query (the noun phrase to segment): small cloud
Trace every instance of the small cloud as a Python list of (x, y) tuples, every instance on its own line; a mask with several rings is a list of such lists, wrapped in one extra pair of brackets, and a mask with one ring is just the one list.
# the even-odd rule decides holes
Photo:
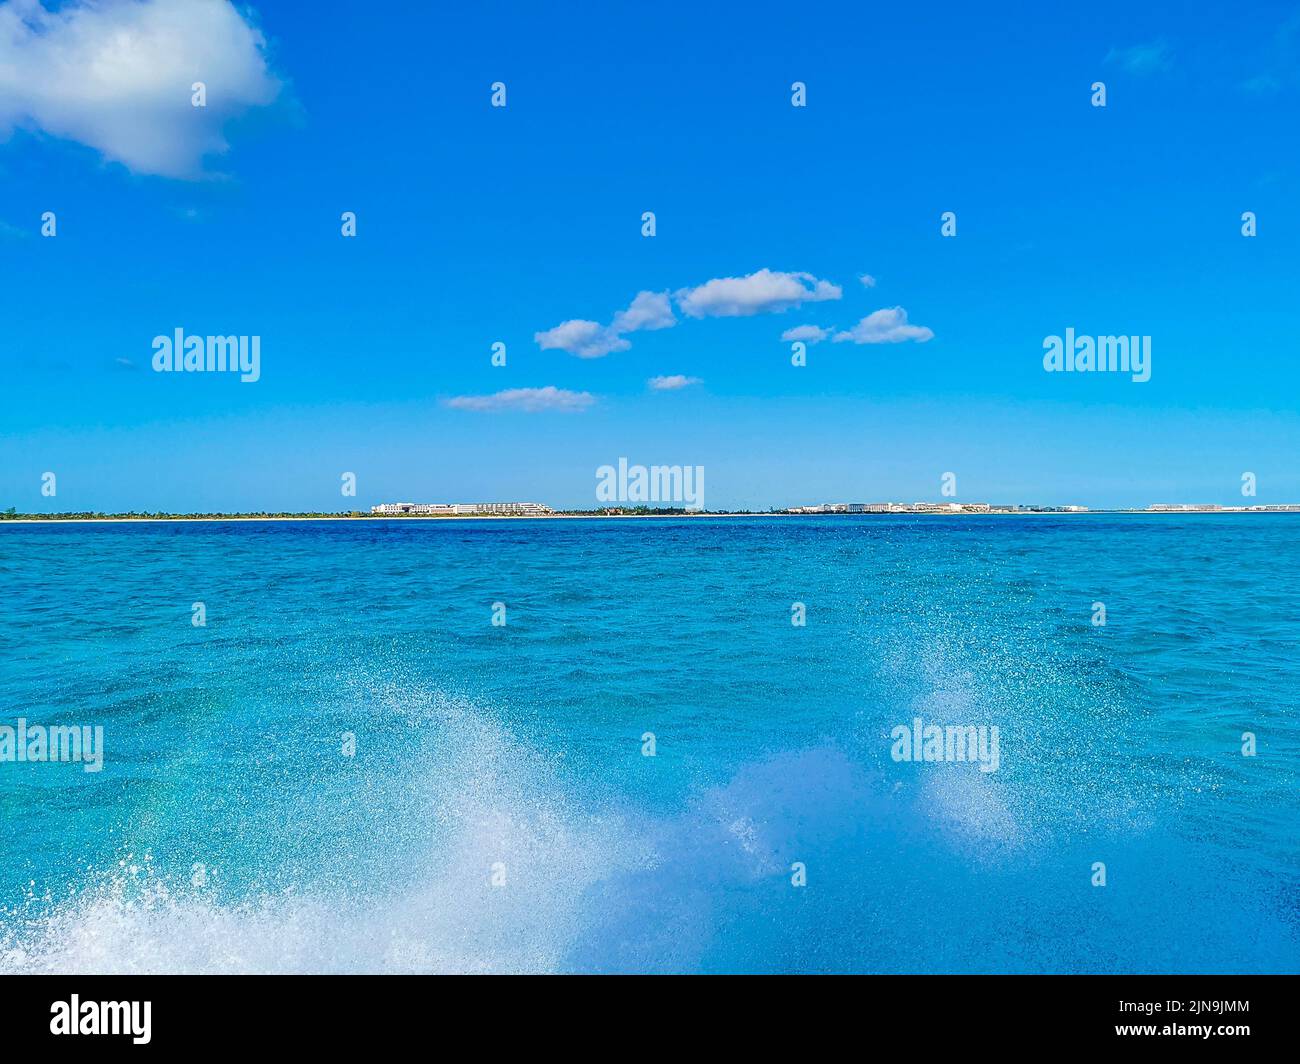
[(1300, 66), (1300, 12), (1294, 12), (1279, 25), (1267, 41), (1260, 65), (1260, 73), (1243, 82), (1241, 86), (1244, 91), (1259, 96), (1276, 93), (1295, 85), (1297, 70)]
[(674, 295), (682, 312), (691, 317), (733, 317), (783, 311), (804, 303), (839, 299), (843, 295), (840, 287), (805, 272), (776, 272), (765, 268), (744, 277), (715, 278), (693, 288), (681, 288)]
[(132, 360), (124, 357), (118, 357), (113, 360), (113, 365), (119, 369), (135, 371), (138, 368)]
[(660, 292), (640, 291), (627, 309), (619, 312), (614, 317), (609, 329), (618, 334), (639, 331), (652, 331), (674, 326), (678, 323), (672, 312), (668, 292)]
[(595, 403), (595, 397), (587, 392), (574, 392), (550, 386), (539, 388), (518, 388), (505, 390), (491, 395), (453, 397), (444, 401), (446, 406), (455, 409), (483, 412), (518, 411), (531, 413), (548, 411), (573, 412), (583, 411)]
[(0, 237), (5, 238), (21, 239), (29, 236), (28, 232), (0, 219)]
[(834, 342), (851, 342), (857, 344), (895, 343), (908, 341), (925, 342), (934, 336), (932, 329), (908, 324), (906, 311), (900, 307), (880, 309), (865, 317), (850, 330), (840, 332), (833, 337)]
[(700, 378), (682, 375), (674, 375), (658, 376), (650, 378), (647, 383), (652, 390), (661, 391), (667, 391), (678, 390), (692, 385), (704, 383)]
[(1129, 73), (1137, 75), (1153, 74), (1167, 71), (1172, 65), (1172, 56), (1166, 43), (1162, 39), (1148, 44), (1141, 44), (1122, 49), (1112, 48), (1104, 59), (1107, 64), (1117, 64)]
[(597, 322), (580, 319), (566, 321), (551, 329), (533, 335), (542, 350), (558, 349), (567, 351), (581, 358), (600, 358), (610, 353), (630, 349), (631, 343), (622, 337), (629, 332), (661, 330), (677, 324), (667, 292), (640, 291), (626, 310), (617, 311), (608, 327)]
[(1281, 89), (1283, 83), (1276, 77), (1268, 72), (1254, 77), (1244, 82), (1242, 87), (1249, 93), (1260, 95), (1265, 95), (1277, 92)]
[(795, 327), (785, 330), (781, 335), (782, 341), (805, 341), (811, 343), (819, 343), (830, 336), (832, 330), (809, 324)]
[[(229, 147), (222, 130), (227, 121), (250, 109), (270, 104), (280, 92), (280, 82), (268, 71), (265, 37), (230, 0), (99, 0), (93, 3), (65, 3), (51, 10), (37, 0), (0, 5), (0, 139), (16, 128), (32, 129), (85, 145), (136, 173), (179, 178), (201, 177), (203, 156), (224, 153)], [(190, 87), (199, 80), (208, 87), (207, 107), (193, 107)]]
[(631, 344), (607, 327), (593, 321), (576, 319), (566, 321), (551, 329), (533, 334), (541, 350), (562, 349), (581, 358), (600, 358), (612, 352), (629, 349)]
[(876, 278), (869, 274), (864, 273), (859, 276), (860, 283), (866, 288), (873, 288), (876, 286), (877, 282)]

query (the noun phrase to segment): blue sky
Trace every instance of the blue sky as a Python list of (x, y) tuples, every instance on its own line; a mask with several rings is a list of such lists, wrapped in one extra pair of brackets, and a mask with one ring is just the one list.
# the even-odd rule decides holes
[[(1241, 473), (1257, 474), (1259, 502), (1300, 501), (1297, 339), (1300, 334), (1300, 5), (1250, 3), (1219, 12), (1174, 4), (976, 9), (953, 3), (866, 10), (861, 4), (627, 5), (395, 5), (367, 17), (300, 4), (233, 8), (215, 0), (104, 0), (97, 10), (13, 0), (0, 6), (0, 353), (6, 390), (0, 421), (0, 505), (26, 510), (334, 510), (386, 501), (536, 500), (563, 507), (593, 505), (596, 467), (615, 462), (704, 465), (709, 508), (938, 497), (941, 474), (956, 472), (959, 500), (1137, 506), (1159, 501), (1240, 502)], [(152, 339), (180, 327), (188, 333), (261, 336), (261, 380), (152, 372)], [(1065, 332), (1151, 336), (1152, 378), (1044, 372), (1043, 338)], [(537, 339), (574, 320), (596, 338), (587, 358)], [(795, 368), (784, 331), (809, 324), (830, 331)], [(668, 327), (607, 331), (641, 293), (641, 321)], [(209, 107), (191, 107), (193, 81), (208, 84)], [(357, 212), (357, 237), (340, 236), (341, 212)], [(357, 498), (340, 497), (341, 473), (357, 473)], [(40, 496), (43, 472), (57, 472), (58, 497)], [(1241, 212), (1257, 213), (1258, 236), (1241, 236)], [(666, 391), (647, 382), (666, 375), (695, 381)], [(942, 212), (957, 213), (957, 236), (940, 236)], [(101, 62), (110, 41), (129, 42), (114, 65)], [(807, 84), (807, 107), (791, 107), (792, 82)], [(40, 236), (44, 211), (57, 213), (57, 237)], [(1091, 106), (1092, 82), (1106, 82), (1107, 107)], [(495, 81), (506, 83), (507, 107), (489, 105)], [(656, 236), (641, 236), (643, 211), (656, 212)], [(490, 365), (495, 341), (507, 345), (507, 366)]]

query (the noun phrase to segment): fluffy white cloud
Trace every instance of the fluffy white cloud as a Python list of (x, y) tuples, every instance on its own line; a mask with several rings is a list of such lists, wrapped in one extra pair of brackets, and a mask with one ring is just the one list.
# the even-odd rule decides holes
[(587, 392), (577, 392), (547, 386), (540, 388), (518, 388), (505, 390), (491, 395), (453, 397), (444, 401), (446, 406), (456, 409), (485, 412), (508, 411), (537, 412), (548, 411), (575, 412), (587, 409), (595, 402), (595, 397)]
[(691, 385), (702, 383), (700, 378), (687, 376), (681, 374), (657, 376), (649, 379), (647, 383), (652, 390), (668, 391), (681, 389)]
[(860, 320), (852, 329), (838, 333), (834, 337), (834, 342), (851, 342), (859, 344), (896, 343), (907, 341), (926, 342), (934, 336), (930, 328), (908, 324), (907, 313), (901, 306), (878, 310)]
[(859, 280), (862, 285), (867, 288), (874, 288), (877, 283), (876, 278), (872, 275), (865, 273), (859, 276)]
[(831, 334), (831, 330), (810, 324), (789, 328), (781, 334), (782, 341), (806, 341), (814, 344), (823, 341)]
[(581, 358), (599, 358), (613, 352), (627, 350), (632, 345), (622, 336), (628, 333), (663, 329), (677, 324), (667, 292), (640, 291), (627, 309), (616, 312), (610, 326), (605, 326), (593, 321), (578, 319), (566, 321), (551, 329), (533, 334), (542, 350), (558, 349), (567, 351)]
[(668, 292), (660, 292), (640, 291), (627, 309), (619, 312), (614, 317), (609, 329), (618, 334), (644, 330), (649, 331), (672, 327), (678, 322), (672, 312)]
[[(68, 3), (51, 12), (37, 0), (12, 0), (0, 8), (0, 136), (7, 136), (18, 126), (85, 144), (136, 172), (188, 179), (201, 175), (203, 157), (228, 150), (222, 124), (237, 113), (273, 102), (281, 86), (268, 69), (264, 36), (227, 0), (103, 0)], [(207, 107), (193, 107), (191, 85), (198, 80), (207, 86)]]
[(551, 329), (533, 334), (534, 338), (542, 350), (558, 349), (567, 351), (581, 358), (599, 358), (615, 351), (630, 349), (631, 344), (609, 328), (594, 321), (575, 319), (566, 321)]
[(697, 287), (680, 289), (675, 294), (680, 309), (690, 317), (720, 317), (751, 316), (759, 313), (782, 311), (805, 303), (839, 299), (843, 295), (840, 287), (807, 273), (776, 272), (765, 268), (744, 277), (715, 278)]

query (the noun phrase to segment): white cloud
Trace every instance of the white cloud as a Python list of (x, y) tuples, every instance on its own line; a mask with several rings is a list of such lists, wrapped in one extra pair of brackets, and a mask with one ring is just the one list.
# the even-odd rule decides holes
[(664, 391), (677, 390), (696, 384), (702, 383), (701, 378), (679, 375), (673, 375), (657, 376), (649, 379), (647, 383), (652, 390)]
[(578, 319), (566, 321), (551, 329), (533, 334), (542, 350), (558, 349), (567, 351), (581, 358), (599, 358), (613, 352), (627, 350), (632, 345), (622, 336), (628, 333), (663, 329), (677, 324), (667, 292), (640, 291), (627, 309), (616, 312), (610, 325), (605, 326), (593, 321)]
[[(267, 68), (265, 39), (228, 0), (104, 0), (69, 3), (51, 12), (37, 0), (12, 0), (0, 8), (0, 138), (21, 127), (84, 144), (137, 173), (188, 179), (201, 176), (203, 156), (223, 153), (229, 147), (221, 129), (225, 121), (250, 108), (271, 103), (281, 87)], [(198, 80), (207, 86), (207, 107), (192, 106), (192, 84)]]
[(782, 341), (806, 341), (814, 344), (823, 341), (831, 334), (831, 330), (810, 324), (789, 328), (781, 334)]
[(825, 280), (819, 280), (811, 274), (776, 272), (765, 268), (744, 277), (715, 278), (697, 287), (680, 289), (675, 294), (680, 309), (691, 318), (750, 316), (760, 313), (782, 311), (805, 303), (840, 299), (842, 294), (841, 288)]
[(587, 409), (596, 401), (594, 396), (587, 392), (574, 392), (550, 386), (539, 388), (518, 388), (505, 390), (491, 395), (469, 396), (457, 396), (444, 401), (446, 406), (456, 409), (484, 412), (508, 411), (539, 412), (549, 411), (575, 412)]
[(862, 344), (895, 343), (909, 341), (926, 342), (934, 336), (930, 328), (908, 324), (906, 311), (900, 306), (878, 310), (863, 318), (850, 330), (837, 333), (834, 337), (834, 342), (850, 342)]
[(676, 325), (677, 321), (672, 312), (668, 292), (660, 292), (640, 291), (627, 309), (619, 312), (614, 317), (609, 329), (618, 334), (643, 330), (650, 331), (666, 328)]
[(859, 276), (859, 280), (862, 285), (867, 288), (874, 288), (877, 283), (876, 278), (872, 275), (865, 273)]
[(594, 321), (576, 319), (567, 321), (551, 329), (533, 334), (534, 338), (542, 350), (558, 349), (567, 351), (581, 358), (600, 358), (612, 352), (625, 350), (631, 347), (630, 342), (621, 338), (609, 328)]

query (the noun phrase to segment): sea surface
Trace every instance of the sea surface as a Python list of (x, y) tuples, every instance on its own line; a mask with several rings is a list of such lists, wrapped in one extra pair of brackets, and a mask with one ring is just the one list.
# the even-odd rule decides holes
[[(848, 516), (768, 519), (0, 524), (0, 724), (103, 726), (103, 771), (66, 763), (0, 763), (0, 972), (1243, 972), (1300, 970), (1300, 515), (973, 517)], [(999, 728), (998, 770), (963, 761), (896, 761), (893, 729), (914, 722)]]

